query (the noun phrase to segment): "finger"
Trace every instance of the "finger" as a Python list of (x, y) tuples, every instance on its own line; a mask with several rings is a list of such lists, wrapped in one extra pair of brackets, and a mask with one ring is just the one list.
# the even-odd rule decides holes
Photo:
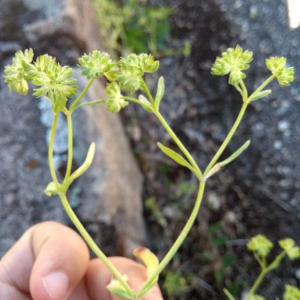
[(30, 228), (6, 255), (1, 262), (0, 267), (0, 281), (4, 282), (7, 286), (13, 287), (19, 291), (30, 294), (34, 300), (59, 300), (67, 298), (78, 283), (85, 273), (89, 262), (89, 253), (85, 244), (78, 234), (69, 228), (60, 224), (52, 222), (46, 222)]
[(1, 282), (0, 280), (0, 299), (4, 299), (9, 300), (11, 299), (16, 300), (31, 300), (31, 298), (29, 298), (29, 296), (10, 285), (5, 282)]
[[(98, 259), (96, 259), (91, 261), (88, 269), (86, 275), (86, 282), (89, 294), (93, 300), (120, 300), (121, 298), (114, 296), (110, 294), (106, 287), (110, 282), (112, 278), (112, 275), (108, 268)], [(118, 257), (114, 257), (109, 259), (119, 271), (122, 275), (126, 274), (129, 279), (129, 284), (135, 291), (139, 291), (142, 286), (147, 279), (146, 270), (144, 266), (129, 259), (125, 258)], [(162, 296), (159, 287), (155, 286), (148, 295), (143, 298), (143, 300), (162, 300)]]
[(4, 256), (0, 262), (0, 299), (4, 299), (25, 300), (30, 300), (29, 293), (29, 282), (31, 267), (33, 263), (33, 259), (31, 253), (31, 248), (27, 254), (28, 244), (28, 240), (30, 240), (29, 233), (30, 232), (26, 232), (13, 248)]
[(86, 284), (84, 278), (83, 278), (81, 282), (78, 285), (73, 292), (71, 296), (68, 300), (92, 300), (92, 298), (90, 298), (89, 293), (88, 295)]

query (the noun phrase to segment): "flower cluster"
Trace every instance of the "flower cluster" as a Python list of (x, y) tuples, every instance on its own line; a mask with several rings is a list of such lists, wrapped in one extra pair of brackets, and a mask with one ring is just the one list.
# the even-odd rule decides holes
[(25, 52), (19, 51), (16, 53), (14, 59), (13, 57), (12, 65), (7, 65), (5, 68), (5, 72), (4, 81), (7, 83), (10, 90), (18, 92), (18, 93), (26, 95), (28, 93), (29, 87), (27, 82), (32, 80), (32, 76), (26, 71), (26, 65), (31, 63), (33, 59), (34, 54), (32, 49), (28, 49), (30, 50), (25, 50)]
[(229, 74), (229, 83), (235, 86), (239, 84), (241, 80), (246, 78), (246, 75), (242, 71), (246, 70), (250, 67), (250, 63), (253, 59), (253, 53), (247, 50), (245, 52), (240, 46), (236, 46), (236, 48), (229, 48), (224, 52), (222, 53), (222, 57), (217, 57), (217, 58), (211, 69), (213, 74), (219, 76), (223, 76)]
[(151, 73), (156, 72), (159, 66), (159, 62), (154, 60), (153, 55), (143, 54), (138, 55), (134, 54), (130, 54), (127, 58), (121, 58), (118, 64), (113, 62), (108, 54), (98, 51), (94, 51), (90, 54), (84, 54), (79, 60), (79, 67), (83, 68), (82, 74), (86, 76), (89, 79), (105, 76), (110, 82), (107, 86), (106, 90), (107, 98), (106, 97), (107, 110), (115, 114), (128, 105), (128, 102), (124, 100), (121, 91), (121, 87), (134, 93), (137, 89), (142, 89), (143, 80), (142, 78), (145, 73)]
[(270, 57), (270, 58), (266, 60), (266, 66), (277, 79), (280, 85), (287, 86), (291, 85), (289, 84), (294, 81), (294, 76), (295, 72), (293, 67), (287, 68), (286, 67), (286, 58), (284, 57)]
[(52, 103), (53, 111), (58, 112), (62, 110), (65, 106), (68, 98), (74, 97), (77, 91), (76, 79), (70, 77), (73, 73), (73, 69), (67, 66), (62, 67), (50, 56), (46, 54), (38, 57), (35, 63), (32, 63), (34, 54), (31, 48), (22, 52), (20, 51), (16, 53), (11, 65), (6, 66), (5, 71), (5, 81), (11, 90), (15, 91), (22, 94), (28, 94), (28, 82), (32, 81), (33, 84), (39, 87), (34, 89), (34, 96), (39, 97), (47, 97)]
[(292, 260), (299, 258), (300, 258), (300, 247), (299, 247), (295, 245), (295, 241), (289, 238), (286, 238), (286, 239), (279, 241), (279, 246), (283, 249), (284, 249), (289, 259)]
[(262, 235), (258, 235), (250, 239), (247, 245), (248, 249), (251, 251), (257, 252), (260, 256), (265, 257), (269, 254), (270, 251), (273, 247), (273, 243), (264, 236)]
[(127, 58), (122, 58), (119, 63), (120, 70), (119, 74), (117, 78), (123, 88), (131, 91), (132, 93), (137, 90), (142, 88), (142, 76), (146, 73), (152, 73), (156, 72), (159, 66), (159, 62), (154, 60), (153, 55), (142, 54), (138, 55), (134, 54), (130, 54)]
[(285, 300), (300, 300), (300, 290), (296, 287), (290, 285), (286, 285), (285, 288), (285, 292), (283, 298)]
[(73, 97), (76, 95), (77, 91), (76, 79), (71, 77), (73, 73), (73, 69), (67, 66), (62, 67), (60, 64), (55, 61), (55, 59), (50, 56), (46, 55), (41, 55), (37, 60), (35, 64), (31, 69), (31, 72), (36, 75), (33, 78), (32, 83), (37, 86), (40, 86), (40, 88), (35, 88), (33, 95), (37, 97), (46, 97), (51, 100), (53, 106), (53, 110), (57, 112), (61, 111), (65, 106), (68, 99)]
[(120, 108), (125, 108), (128, 104), (122, 97), (119, 86), (116, 82), (115, 82), (108, 84), (106, 88), (106, 93), (108, 96), (106, 103), (107, 105), (107, 110), (113, 113), (116, 113), (120, 111), (122, 109)]
[(110, 57), (109, 54), (96, 50), (95, 50), (90, 54), (85, 54), (80, 58), (79, 59), (79, 67), (83, 69), (82, 74), (83, 75), (87, 76), (88, 79), (105, 76), (109, 81), (113, 81), (116, 79), (117, 69), (116, 63), (113, 62)]

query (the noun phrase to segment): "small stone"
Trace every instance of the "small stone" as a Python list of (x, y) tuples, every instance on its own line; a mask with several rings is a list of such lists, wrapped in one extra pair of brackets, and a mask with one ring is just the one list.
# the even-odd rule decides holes
[(13, 193), (9, 193), (5, 195), (4, 196), (4, 201), (5, 205), (12, 205), (15, 199), (15, 195)]
[(253, 18), (253, 20), (257, 18), (258, 14), (258, 10), (257, 6), (254, 6), (254, 5), (250, 7), (250, 11), (249, 15), (252, 20)]
[(276, 150), (280, 150), (281, 149), (283, 145), (282, 141), (278, 140), (277, 139), (274, 143), (274, 147)]
[(228, 211), (224, 216), (224, 221), (229, 223), (232, 224), (236, 223), (237, 219), (236, 214), (232, 211)]
[(207, 204), (210, 209), (214, 211), (216, 211), (220, 209), (221, 205), (220, 197), (215, 193), (211, 192), (210, 192), (207, 197)]
[(288, 128), (289, 130), (290, 124), (288, 121), (282, 120), (284, 121), (280, 121), (278, 124), (278, 127), (279, 131), (283, 132), (287, 130)]
[(294, 207), (295, 207), (299, 204), (298, 203), (297, 199), (293, 198), (290, 202), (290, 205)]
[(300, 268), (296, 270), (295, 272), (295, 276), (299, 281), (300, 279)]

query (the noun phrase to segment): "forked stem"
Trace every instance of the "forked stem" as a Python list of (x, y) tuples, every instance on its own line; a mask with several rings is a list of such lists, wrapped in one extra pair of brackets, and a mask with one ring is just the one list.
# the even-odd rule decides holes
[(259, 276), (253, 285), (248, 294), (246, 298), (246, 300), (250, 300), (253, 295), (255, 295), (256, 290), (258, 289), (263, 280), (267, 274), (276, 268), (277, 268), (281, 261), (286, 255), (286, 253), (284, 250), (282, 253), (278, 255), (270, 265), (266, 267), (263, 267), (261, 272)]
[(205, 186), (205, 181), (201, 181), (200, 184), (198, 193), (194, 208), (187, 222), (182, 231), (173, 245), (169, 251), (161, 262), (157, 268), (144, 284), (142, 288), (138, 293), (137, 296), (140, 297), (140, 296), (145, 294), (151, 286), (156, 277), (159, 275), (173, 257), (183, 242), (189, 232), (191, 228), (194, 223), (200, 209), (203, 197)]

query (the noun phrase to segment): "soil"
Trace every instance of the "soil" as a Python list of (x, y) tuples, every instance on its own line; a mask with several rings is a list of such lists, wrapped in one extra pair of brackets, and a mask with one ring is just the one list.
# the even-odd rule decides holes
[[(225, 299), (221, 289), (227, 287), (238, 297), (248, 289), (257, 277), (259, 270), (257, 262), (247, 250), (246, 244), (249, 238), (260, 233), (265, 235), (276, 244), (279, 239), (290, 236), (300, 244), (299, 226), (300, 222), (300, 183), (298, 154), (300, 149), (298, 116), (300, 112), (299, 101), (300, 78), (297, 74), (295, 82), (288, 88), (280, 87), (277, 82), (270, 84), (273, 92), (266, 100), (258, 101), (251, 105), (236, 135), (222, 157), (227, 157), (248, 139), (252, 142), (250, 148), (237, 160), (209, 180), (200, 215), (188, 238), (162, 277), (162, 283), (170, 279), (173, 271), (179, 272), (187, 281), (181, 291), (178, 277), (173, 283), (173, 293), (165, 293), (165, 299)], [(227, 48), (237, 44), (254, 52), (254, 60), (247, 74), (247, 86), (251, 92), (270, 75), (264, 64), (265, 59), (273, 55), (286, 56), (289, 66), (295, 66), (296, 75), (300, 70), (299, 29), (289, 30), (286, 2), (278, 0), (266, 1), (236, 1), (222, 0), (210, 1), (186, 0), (153, 2), (153, 4), (168, 4), (175, 10), (171, 20), (171, 36), (169, 40), (170, 47), (178, 47), (188, 40), (192, 41), (192, 52), (189, 58), (178, 55), (162, 58), (158, 76), (165, 77), (166, 89), (165, 96), (161, 104), (161, 110), (168, 122), (196, 159), (200, 166), (204, 168), (230, 130), (242, 104), (239, 94), (227, 84), (227, 78), (215, 77), (211, 74), (210, 68), (216, 57)], [(176, 150), (173, 143), (155, 118), (142, 109), (130, 105), (123, 113), (124, 123), (131, 138), (133, 148), (146, 179), (144, 195), (145, 203), (152, 196), (161, 214), (154, 213), (154, 209), (144, 208), (148, 225), (149, 247), (162, 258), (177, 237), (185, 223), (194, 204), (197, 189), (196, 180), (189, 172), (167, 160), (155, 145), (158, 141)], [(300, 287), (299, 262), (290, 263), (285, 261), (280, 269), (268, 276), (259, 293), (270, 299), (282, 296), (284, 284), (289, 283)], [(147, 78), (154, 94), (158, 78), (151, 75)], [(276, 246), (270, 259), (280, 250)], [(161, 219), (165, 219), (167, 226), (162, 227)]]

